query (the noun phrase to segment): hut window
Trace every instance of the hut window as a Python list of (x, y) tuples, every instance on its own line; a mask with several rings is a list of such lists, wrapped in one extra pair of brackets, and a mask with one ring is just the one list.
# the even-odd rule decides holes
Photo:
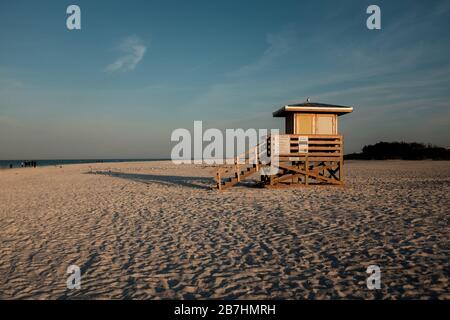
[(316, 122), (316, 134), (334, 134), (336, 133), (334, 120), (335, 120), (335, 116), (333, 115), (317, 115)]
[(313, 134), (314, 132), (313, 127), (314, 119), (314, 115), (312, 114), (298, 114), (296, 115), (295, 128), (295, 133), (298, 134)]

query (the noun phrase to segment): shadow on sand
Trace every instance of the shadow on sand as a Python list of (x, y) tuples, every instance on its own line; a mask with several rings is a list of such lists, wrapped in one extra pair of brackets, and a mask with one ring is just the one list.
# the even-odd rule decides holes
[(142, 174), (136, 174), (119, 172), (109, 171), (94, 171), (87, 174), (98, 174), (121, 178), (131, 180), (137, 182), (148, 184), (153, 184), (155, 183), (168, 186), (183, 186), (196, 189), (211, 190), (214, 186), (214, 182), (213, 178), (203, 177), (181, 176), (162, 175)]

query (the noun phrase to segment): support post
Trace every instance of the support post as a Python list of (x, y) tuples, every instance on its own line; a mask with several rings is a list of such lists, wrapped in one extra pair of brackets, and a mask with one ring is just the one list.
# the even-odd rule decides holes
[(217, 186), (220, 192), (222, 190), (221, 175), (221, 170), (219, 167), (216, 173), (216, 178)]
[(305, 178), (305, 185), (309, 185), (309, 166), (308, 155), (306, 155), (305, 160), (305, 169), (306, 173)]
[(256, 171), (259, 171), (259, 145), (257, 145), (255, 149), (255, 157), (256, 167)]
[(240, 173), (239, 164), (239, 160), (237, 157), (235, 160), (235, 174), (238, 182), (240, 182)]
[(341, 141), (340, 156), (339, 173), (339, 179), (342, 184), (344, 183), (344, 150), (343, 143), (344, 145), (344, 140), (341, 136)]

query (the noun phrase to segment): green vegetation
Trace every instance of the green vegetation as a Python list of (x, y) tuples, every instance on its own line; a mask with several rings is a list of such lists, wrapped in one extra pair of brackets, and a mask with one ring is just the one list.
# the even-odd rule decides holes
[(442, 147), (434, 146), (430, 144), (426, 145), (421, 143), (391, 142), (379, 142), (374, 145), (370, 145), (364, 146), (361, 153), (354, 153), (346, 155), (344, 158), (350, 160), (354, 159), (369, 160), (385, 160), (390, 159), (413, 160), (422, 160), (426, 159), (439, 160), (450, 160), (450, 150)]

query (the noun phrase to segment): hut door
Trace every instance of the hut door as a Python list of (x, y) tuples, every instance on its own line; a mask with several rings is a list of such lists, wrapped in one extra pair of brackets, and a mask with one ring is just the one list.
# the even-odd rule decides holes
[(335, 129), (334, 119), (335, 119), (334, 115), (317, 115), (316, 122), (316, 134), (336, 134)]
[(314, 115), (312, 114), (296, 114), (295, 123), (295, 134), (314, 134), (313, 127), (314, 119)]

